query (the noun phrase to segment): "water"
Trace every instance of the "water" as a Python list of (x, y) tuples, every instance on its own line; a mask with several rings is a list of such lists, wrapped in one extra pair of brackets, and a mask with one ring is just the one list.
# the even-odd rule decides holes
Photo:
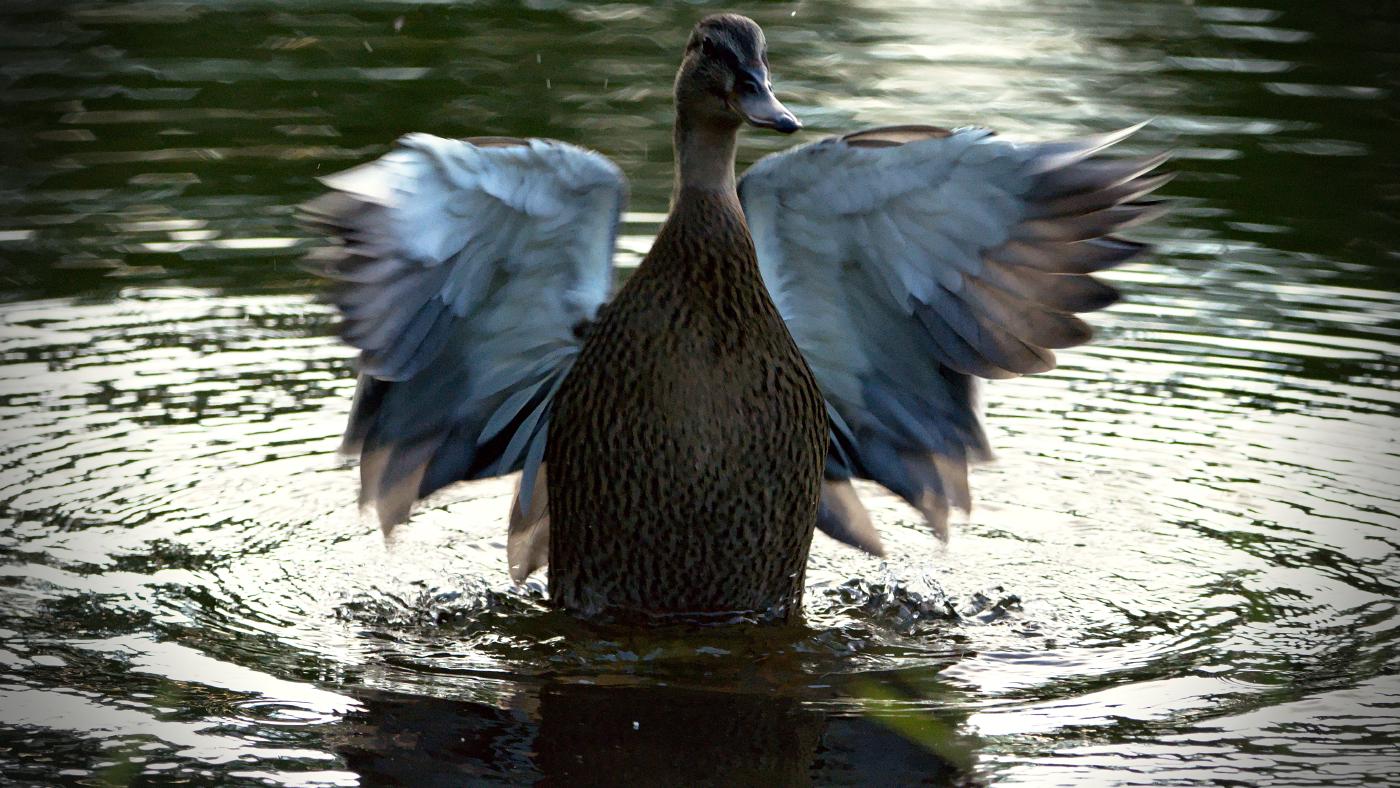
[[(399, 133), (542, 135), (583, 143), (614, 157), (634, 184), (619, 263), (634, 266), (658, 226), (669, 188), (669, 83), (684, 36), (704, 5), (273, 2), (236, 1), (204, 6), (154, 2), (9, 5), (0, 14), (0, 415), (0, 769), (14, 783), (230, 780), (272, 784), (604, 782), (1139, 784), (1377, 784), (1400, 781), (1400, 489), (1396, 375), (1400, 345), (1399, 13), (1388, 3), (967, 0), (933, 3), (776, 3), (748, 9), (767, 30), (778, 93), (816, 135), (887, 123), (983, 124), (1026, 139), (1106, 130), (1155, 117), (1126, 152), (1175, 149), (1174, 215), (1141, 233), (1160, 252), (1113, 275), (1129, 299), (1094, 319), (1101, 337), (1048, 374), (988, 386), (989, 429), (1001, 459), (973, 474), (978, 508), (941, 549), (900, 502), (865, 488), (892, 557), (882, 563), (817, 537), (803, 629), (615, 630), (582, 624), (543, 607), (540, 580), (513, 590), (503, 560), (509, 479), (460, 486), (434, 498), (390, 546), (354, 512), (355, 472), (333, 456), (352, 390), (349, 352), (330, 336), (333, 318), (294, 262), (311, 243), (290, 217), (321, 175), (376, 155)], [(746, 132), (744, 163), (792, 140)]]

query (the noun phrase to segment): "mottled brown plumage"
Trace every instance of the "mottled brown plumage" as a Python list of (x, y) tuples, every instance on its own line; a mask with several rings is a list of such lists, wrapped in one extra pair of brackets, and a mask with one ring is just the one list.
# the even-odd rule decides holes
[[(695, 37), (677, 80), (677, 186), (670, 214), (645, 261), (590, 328), (578, 360), (555, 398), (546, 451), (550, 523), (549, 582), (552, 601), (575, 611), (632, 614), (757, 613), (785, 621), (799, 610), (806, 561), (816, 519), (828, 433), (824, 402), (817, 383), (766, 289), (734, 184), (733, 153), (740, 117), (711, 99), (705, 83), (711, 64)], [(737, 17), (717, 26), (758, 60), (763, 38), (752, 23)]]

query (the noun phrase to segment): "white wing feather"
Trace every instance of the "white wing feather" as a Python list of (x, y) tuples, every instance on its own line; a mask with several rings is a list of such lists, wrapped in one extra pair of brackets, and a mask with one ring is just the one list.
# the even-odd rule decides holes
[(1117, 292), (1087, 274), (1122, 262), (1145, 248), (1107, 235), (1157, 214), (1161, 205), (1140, 199), (1167, 179), (1146, 175), (1166, 158), (1096, 160), (1090, 156), (1137, 130), (1063, 143), (1016, 144), (979, 129), (949, 130), (913, 126), (868, 130), (762, 158), (741, 180), (740, 193), (767, 286), (827, 397), (833, 435), (819, 527), (841, 540), (878, 554), (879, 540), (846, 481), (853, 476), (874, 479), (919, 508), (940, 535), (945, 534), (948, 504), (968, 509), (967, 464), (990, 456), (979, 416), (975, 377), (998, 378), (1043, 371), (1055, 364), (1052, 349), (1087, 342), (1091, 330), (1073, 314), (1101, 308), (1116, 300)]
[(342, 241), (314, 263), (316, 272), (332, 280), (331, 298), (343, 313), (343, 338), (361, 350), (359, 383), (344, 448), (361, 456), (361, 505), (375, 508), (385, 530), (407, 519), (415, 500), (453, 481), (525, 470), (512, 520), (511, 573), (521, 579), (541, 556), (540, 502), (531, 500), (547, 430), (549, 403), (581, 346), (574, 328), (592, 318), (611, 290), (613, 246), (627, 189), (618, 167), (599, 154), (554, 141), (487, 139), (461, 141), (416, 134), (400, 139), (397, 148), (374, 162), (322, 179), (332, 191), (302, 207), (305, 220)]

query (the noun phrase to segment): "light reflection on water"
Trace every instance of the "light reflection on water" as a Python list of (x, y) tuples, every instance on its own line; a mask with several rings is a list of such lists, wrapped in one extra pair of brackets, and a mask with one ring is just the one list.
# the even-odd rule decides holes
[[(513, 590), (505, 572), (503, 520), (510, 480), (467, 484), (435, 497), (390, 546), (354, 512), (355, 473), (334, 457), (352, 386), (349, 351), (329, 337), (332, 316), (293, 264), (307, 243), (289, 215), (322, 174), (377, 154), (399, 133), (551, 135), (593, 146), (616, 158), (634, 183), (618, 261), (635, 265), (661, 220), (670, 183), (668, 87), (677, 48), (699, 8), (568, 4), (545, 10), (304, 1), (293, 4), (101, 4), (2, 12), (0, 260), (6, 302), (0, 317), (0, 588), (0, 762), (16, 780), (232, 777), (275, 783), (575, 780), (940, 781), (971, 755), (978, 774), (1012, 783), (1380, 782), (1398, 778), (1400, 533), (1395, 372), (1400, 348), (1395, 91), (1392, 12), (1279, 1), (1249, 7), (1154, 3), (777, 4), (751, 11), (767, 29), (779, 92), (816, 133), (901, 121), (991, 125), (1009, 136), (1045, 138), (1156, 118), (1129, 152), (1175, 149), (1174, 215), (1145, 233), (1160, 253), (1113, 275), (1129, 299), (1095, 320), (1102, 336), (1051, 373), (987, 387), (989, 426), (1000, 460), (975, 472), (978, 509), (942, 549), (897, 500), (873, 498), (892, 559), (881, 563), (818, 538), (810, 570), (806, 629), (639, 633), (585, 625), (543, 608), (540, 580)], [(742, 156), (749, 160), (790, 141), (748, 134)]]

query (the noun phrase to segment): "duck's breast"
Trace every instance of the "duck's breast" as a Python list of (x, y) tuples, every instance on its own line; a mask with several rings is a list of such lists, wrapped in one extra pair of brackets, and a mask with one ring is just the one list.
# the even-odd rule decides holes
[(551, 526), (550, 593), (557, 603), (586, 612), (610, 609), (662, 612), (762, 611), (777, 607), (784, 618), (797, 604), (819, 496), (827, 433), (824, 404), (811, 374), (762, 286), (721, 296), (693, 287), (669, 287), (666, 277), (637, 274), (593, 326), (581, 354), (555, 402), (548, 445)]

